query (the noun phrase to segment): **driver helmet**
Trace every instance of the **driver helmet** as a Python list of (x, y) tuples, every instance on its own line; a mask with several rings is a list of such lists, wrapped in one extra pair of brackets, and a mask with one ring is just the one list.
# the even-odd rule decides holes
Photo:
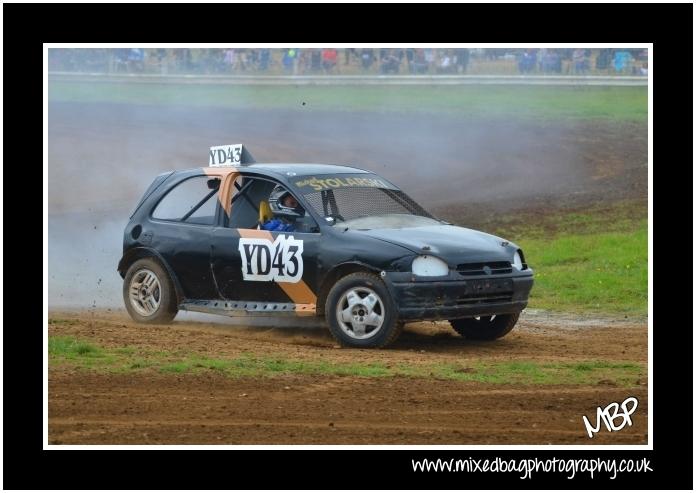
[(277, 185), (270, 194), (268, 200), (271, 211), (275, 217), (295, 218), (304, 217), (305, 211), (296, 199), (284, 187)]

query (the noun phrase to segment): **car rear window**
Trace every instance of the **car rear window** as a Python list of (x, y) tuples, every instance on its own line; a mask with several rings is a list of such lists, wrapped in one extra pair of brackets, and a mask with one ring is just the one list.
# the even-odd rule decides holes
[(178, 221), (196, 224), (210, 225), (214, 224), (217, 204), (217, 190), (213, 186), (219, 184), (219, 178), (206, 176), (198, 176), (184, 180), (178, 184), (163, 197), (152, 212), (152, 218), (173, 221)]

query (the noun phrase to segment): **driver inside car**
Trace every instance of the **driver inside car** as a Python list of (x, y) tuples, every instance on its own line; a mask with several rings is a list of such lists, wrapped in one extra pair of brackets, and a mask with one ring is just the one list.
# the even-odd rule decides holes
[(305, 217), (305, 211), (294, 196), (282, 186), (277, 185), (273, 190), (269, 196), (268, 202), (272, 216), (260, 225), (260, 229), (270, 231), (286, 231), (291, 232), (296, 231), (296, 219)]

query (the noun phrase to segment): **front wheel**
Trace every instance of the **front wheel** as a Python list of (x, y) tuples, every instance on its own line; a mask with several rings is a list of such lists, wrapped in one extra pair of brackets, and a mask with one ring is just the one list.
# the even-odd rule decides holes
[(128, 270), (124, 278), (123, 295), (126, 308), (133, 320), (142, 323), (164, 324), (173, 320), (178, 311), (176, 294), (173, 283), (165, 269), (156, 261), (151, 258), (145, 258), (134, 262)]
[(367, 348), (379, 348), (389, 345), (397, 339), (403, 326), (398, 320), (396, 309), (389, 293), (381, 279), (373, 274), (358, 272), (346, 276), (338, 281), (329, 292), (326, 303), (325, 312), (330, 331), (334, 338), (343, 346)]
[(492, 340), (500, 338), (510, 332), (517, 322), (519, 317), (520, 313), (509, 314), (486, 316), (477, 317), (464, 319), (450, 320), (450, 323), (454, 330), (464, 337), (473, 340)]

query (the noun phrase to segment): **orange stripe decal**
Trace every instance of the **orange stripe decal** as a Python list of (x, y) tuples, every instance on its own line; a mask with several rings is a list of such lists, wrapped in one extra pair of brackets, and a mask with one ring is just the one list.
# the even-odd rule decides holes
[(273, 242), (273, 238), (269, 231), (264, 230), (248, 229), (238, 229), (241, 237), (248, 238), (255, 238), (266, 239)]
[(218, 195), (218, 199), (221, 205), (228, 217), (230, 216), (231, 212), (232, 186), (239, 175), (239, 173), (237, 169), (229, 167), (204, 167), (202, 169), (207, 176), (222, 178)]
[(283, 290), (295, 303), (302, 304), (316, 304), (317, 297), (303, 280), (299, 281), (301, 282), (295, 283), (281, 282), (277, 283)]

